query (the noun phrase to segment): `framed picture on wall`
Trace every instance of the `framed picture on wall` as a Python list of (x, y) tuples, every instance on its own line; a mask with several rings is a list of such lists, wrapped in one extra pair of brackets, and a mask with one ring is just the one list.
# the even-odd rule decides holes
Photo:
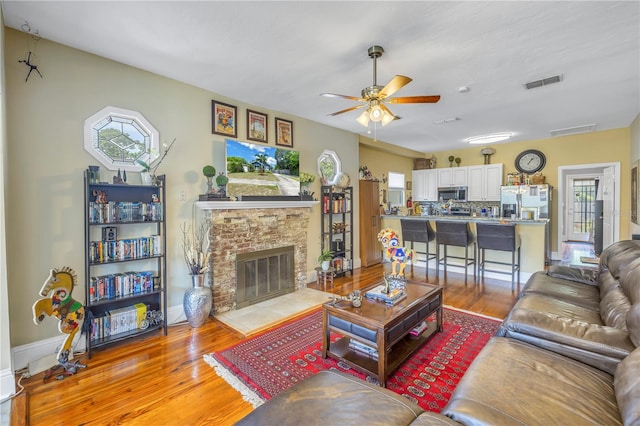
[(237, 107), (217, 101), (212, 100), (212, 133), (226, 136), (237, 137)]
[(293, 122), (291, 121), (275, 117), (276, 135), (276, 145), (288, 147), (293, 147)]
[(268, 143), (267, 137), (268, 133), (267, 125), (268, 115), (258, 112), (247, 109), (247, 139), (253, 141)]

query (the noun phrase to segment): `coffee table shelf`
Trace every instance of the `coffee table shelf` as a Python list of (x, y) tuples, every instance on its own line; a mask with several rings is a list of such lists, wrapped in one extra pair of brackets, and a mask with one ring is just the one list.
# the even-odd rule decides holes
[[(388, 374), (391, 374), (414, 353), (416, 349), (429, 340), (437, 332), (437, 323), (434, 321), (429, 321), (428, 326), (417, 338), (413, 339), (406, 336), (390, 348), (392, 349), (387, 356), (387, 366)], [(342, 337), (335, 342), (331, 343), (331, 353), (333, 358), (337, 358), (348, 365), (358, 370), (366, 370), (366, 372), (376, 376), (378, 375), (378, 360), (353, 350), (349, 348), (351, 338), (347, 337)]]
[[(330, 357), (344, 362), (359, 371), (376, 376), (381, 386), (385, 387), (387, 378), (423, 344), (435, 333), (442, 330), (442, 287), (421, 282), (407, 282), (407, 298), (395, 306), (387, 306), (380, 302), (364, 299), (360, 308), (353, 308), (349, 302), (329, 303), (323, 304), (323, 331), (322, 354), (323, 358)], [(350, 343), (352, 339), (375, 349), (378, 353), (378, 359), (350, 348)], [(427, 321), (427, 328), (416, 338), (409, 338), (409, 331), (434, 314), (436, 315), (435, 321)], [(331, 331), (342, 336), (334, 342), (330, 340)]]

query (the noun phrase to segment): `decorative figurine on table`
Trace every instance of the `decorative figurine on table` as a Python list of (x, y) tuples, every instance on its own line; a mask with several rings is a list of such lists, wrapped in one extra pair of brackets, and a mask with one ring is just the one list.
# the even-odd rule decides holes
[(344, 296), (333, 294), (329, 297), (333, 300), (333, 307), (339, 301), (350, 301), (353, 307), (358, 308), (362, 305), (362, 293), (358, 290), (353, 290), (348, 296)]
[(70, 362), (69, 358), (72, 348), (73, 339), (80, 329), (85, 317), (85, 309), (82, 303), (72, 298), (71, 294), (78, 276), (73, 269), (65, 266), (59, 270), (51, 269), (50, 274), (40, 290), (40, 295), (44, 297), (37, 300), (33, 306), (33, 318), (36, 325), (42, 322), (46, 315), (55, 317), (59, 319), (58, 327), (60, 332), (67, 335), (57, 355), (58, 365), (52, 367), (45, 373), (45, 379), (51, 377), (58, 368), (64, 368), (64, 372), (56, 376), (59, 379), (75, 374), (78, 368), (87, 367), (78, 361)]
[[(387, 228), (379, 232), (378, 239), (381, 243), (387, 256), (392, 261), (392, 270), (389, 278), (392, 280), (400, 280), (404, 281), (404, 270), (406, 266), (411, 263), (414, 255), (414, 251), (405, 247), (399, 247), (399, 240), (397, 232), (391, 229)], [(397, 269), (399, 265), (399, 271)]]

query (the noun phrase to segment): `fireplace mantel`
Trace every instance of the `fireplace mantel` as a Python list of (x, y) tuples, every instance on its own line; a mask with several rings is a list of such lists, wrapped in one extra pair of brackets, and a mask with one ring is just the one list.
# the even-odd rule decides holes
[(285, 208), (296, 208), (305, 207), (309, 208), (319, 203), (319, 201), (268, 201), (198, 201), (194, 203), (196, 207), (202, 210), (224, 210), (247, 209), (261, 209), (274, 208), (278, 209)]

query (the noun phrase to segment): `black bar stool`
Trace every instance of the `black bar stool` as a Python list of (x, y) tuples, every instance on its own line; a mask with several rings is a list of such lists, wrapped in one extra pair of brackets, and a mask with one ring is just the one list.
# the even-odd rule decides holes
[[(415, 220), (407, 219), (401, 219), (401, 224), (402, 236), (404, 244), (410, 241), (410, 248), (415, 251), (416, 255), (418, 254), (425, 255), (427, 274), (428, 276), (428, 266), (429, 260), (437, 258), (435, 254), (431, 254), (429, 250), (429, 242), (433, 241), (436, 237), (436, 233), (431, 226), (429, 221), (420, 219)], [(425, 252), (418, 251), (414, 249), (414, 242), (425, 243), (426, 247)], [(413, 271), (413, 261), (410, 265)]]
[[(497, 224), (478, 222), (476, 225), (476, 230), (478, 249), (478, 274), (482, 273), (482, 278), (484, 278), (484, 272), (486, 271), (511, 275), (512, 292), (515, 287), (515, 283), (514, 279), (517, 271), (517, 282), (520, 283), (520, 268), (521, 252), (520, 248), (521, 244), (519, 234), (516, 233), (516, 224)], [(511, 252), (512, 256), (511, 263), (495, 261), (487, 261), (485, 258), (485, 249), (493, 250)], [(504, 270), (486, 269), (485, 264), (494, 264), (511, 266), (511, 273)]]
[[(468, 274), (467, 267), (473, 265), (474, 284), (476, 281), (476, 239), (467, 222), (447, 221), (436, 221), (436, 255), (437, 259), (436, 266), (436, 274), (439, 275), (439, 266), (442, 262), (444, 266), (445, 277), (447, 265), (453, 265), (447, 263), (448, 257), (465, 260), (463, 266), (465, 270), (465, 286), (467, 283), (467, 278)], [(451, 246), (464, 247), (465, 251), (464, 257), (458, 256), (448, 256), (447, 251), (447, 246)], [(444, 256), (440, 258), (440, 245), (444, 245)], [(473, 246), (472, 251), (473, 256), (469, 258), (469, 246)]]

